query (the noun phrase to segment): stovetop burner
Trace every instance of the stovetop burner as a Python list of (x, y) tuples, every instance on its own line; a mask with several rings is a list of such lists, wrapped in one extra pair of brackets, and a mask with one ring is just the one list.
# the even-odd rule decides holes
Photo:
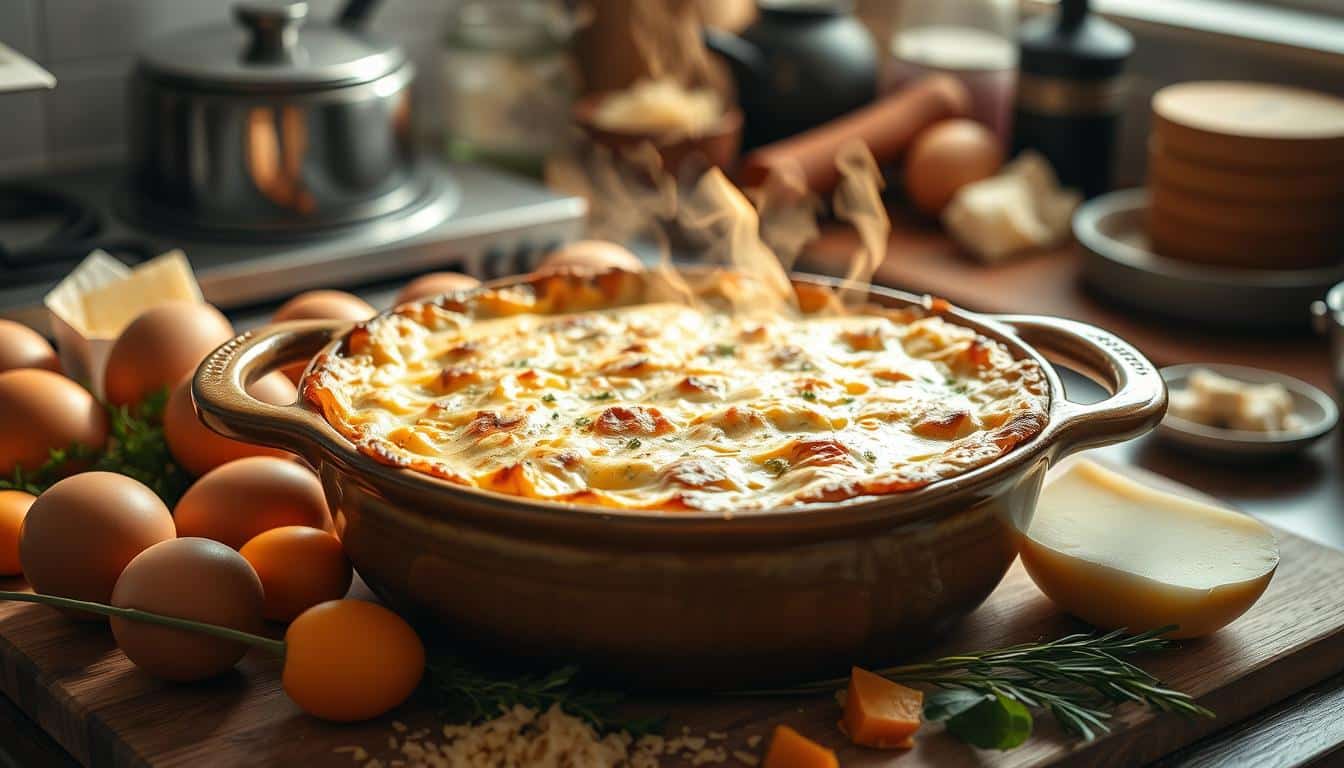
[(537, 183), (478, 165), (433, 165), (432, 194), (406, 210), (358, 225), (295, 241), (273, 242), (234, 241), (140, 225), (120, 216), (124, 194), (119, 168), (104, 168), (0, 186), (0, 315), (46, 329), (42, 297), (90, 251), (101, 248), (130, 265), (176, 247), (185, 250), (208, 301), (227, 309), (276, 300), (295, 292), (318, 287), (349, 287), (435, 269), (457, 269), (484, 279), (531, 269), (546, 250), (580, 235), (586, 206), (581, 199), (558, 195)]
[(28, 283), (60, 278), (94, 249), (103, 249), (130, 266), (153, 256), (152, 244), (139, 237), (99, 237), (103, 228), (103, 215), (76, 196), (33, 183), (0, 185), (0, 229), (11, 231), (15, 235), (0, 243), (0, 272), (9, 283)]

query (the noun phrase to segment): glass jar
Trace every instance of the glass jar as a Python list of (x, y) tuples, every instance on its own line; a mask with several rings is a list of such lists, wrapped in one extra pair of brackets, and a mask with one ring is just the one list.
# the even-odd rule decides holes
[(570, 16), (556, 3), (543, 0), (464, 0), (450, 19), (442, 60), (444, 118), (447, 154), (454, 159), (486, 162), (538, 176), (547, 155), (566, 141), (572, 103), (578, 88), (578, 79), (567, 51), (573, 28)]
[(890, 44), (890, 58), (884, 76), (884, 90), (897, 88), (918, 77), (935, 72), (949, 73), (959, 78), (967, 87), (972, 97), (972, 117), (990, 128), (1006, 148), (1010, 137), (1012, 107), (1017, 75), (1017, 0), (901, 0), (894, 21)]

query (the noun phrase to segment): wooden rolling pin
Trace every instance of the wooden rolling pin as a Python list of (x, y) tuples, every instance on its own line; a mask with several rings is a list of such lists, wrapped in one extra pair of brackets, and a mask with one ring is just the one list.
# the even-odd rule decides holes
[(896, 160), (920, 131), (934, 123), (947, 118), (967, 115), (970, 107), (970, 95), (962, 83), (950, 75), (932, 75), (915, 82), (865, 107), (802, 133), (756, 149), (743, 157), (738, 178), (744, 187), (755, 187), (763, 183), (773, 169), (785, 174), (801, 174), (811, 191), (820, 195), (829, 194), (838, 183), (839, 175), (835, 162), (837, 151), (848, 141), (858, 138), (866, 142), (880, 166)]

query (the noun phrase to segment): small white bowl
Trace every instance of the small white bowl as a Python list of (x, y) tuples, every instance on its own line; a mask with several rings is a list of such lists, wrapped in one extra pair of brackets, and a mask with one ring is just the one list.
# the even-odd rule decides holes
[(1329, 433), (1338, 424), (1339, 412), (1335, 402), (1327, 393), (1297, 378), (1259, 368), (1213, 363), (1168, 366), (1160, 371), (1169, 389), (1173, 391), (1186, 388), (1189, 375), (1198, 369), (1206, 369), (1229, 378), (1252, 384), (1278, 383), (1285, 388), (1293, 400), (1295, 412), (1303, 423), (1299, 428), (1285, 431), (1265, 432), (1227, 429), (1200, 424), (1168, 413), (1156, 431), (1161, 438), (1184, 449), (1214, 459), (1249, 459), (1288, 455), (1301, 452)]

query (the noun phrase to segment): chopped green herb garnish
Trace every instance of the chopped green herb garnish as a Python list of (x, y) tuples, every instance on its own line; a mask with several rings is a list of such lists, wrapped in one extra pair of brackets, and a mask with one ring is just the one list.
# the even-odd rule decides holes
[(626, 443), (625, 447), (632, 450), (641, 447), (642, 443), (638, 438), (632, 438)]
[(719, 356), (732, 356), (736, 354), (736, 346), (731, 344), (721, 344), (723, 343), (715, 345), (714, 349), (714, 353)]
[(800, 395), (804, 399), (810, 401), (814, 401), (818, 398), (815, 392), (809, 390), (806, 390), (800, 393)]
[(586, 416), (581, 416), (575, 420), (575, 425), (579, 427), (584, 427), (588, 426), (592, 423), (592, 419)]
[(866, 450), (863, 454), (864, 457), (868, 462), (873, 463), (877, 461), (877, 457), (875, 453), (870, 450)]
[(614, 392), (608, 391), (601, 392), (585, 396), (585, 399), (595, 401), (603, 401), (613, 399), (615, 396)]
[(544, 394), (541, 398), (542, 401), (548, 403), (548, 404), (553, 403), (557, 400), (554, 394), (549, 392)]
[(789, 466), (788, 462), (780, 457), (767, 459), (764, 463), (764, 467), (773, 475), (777, 477), (781, 475), (788, 470)]

